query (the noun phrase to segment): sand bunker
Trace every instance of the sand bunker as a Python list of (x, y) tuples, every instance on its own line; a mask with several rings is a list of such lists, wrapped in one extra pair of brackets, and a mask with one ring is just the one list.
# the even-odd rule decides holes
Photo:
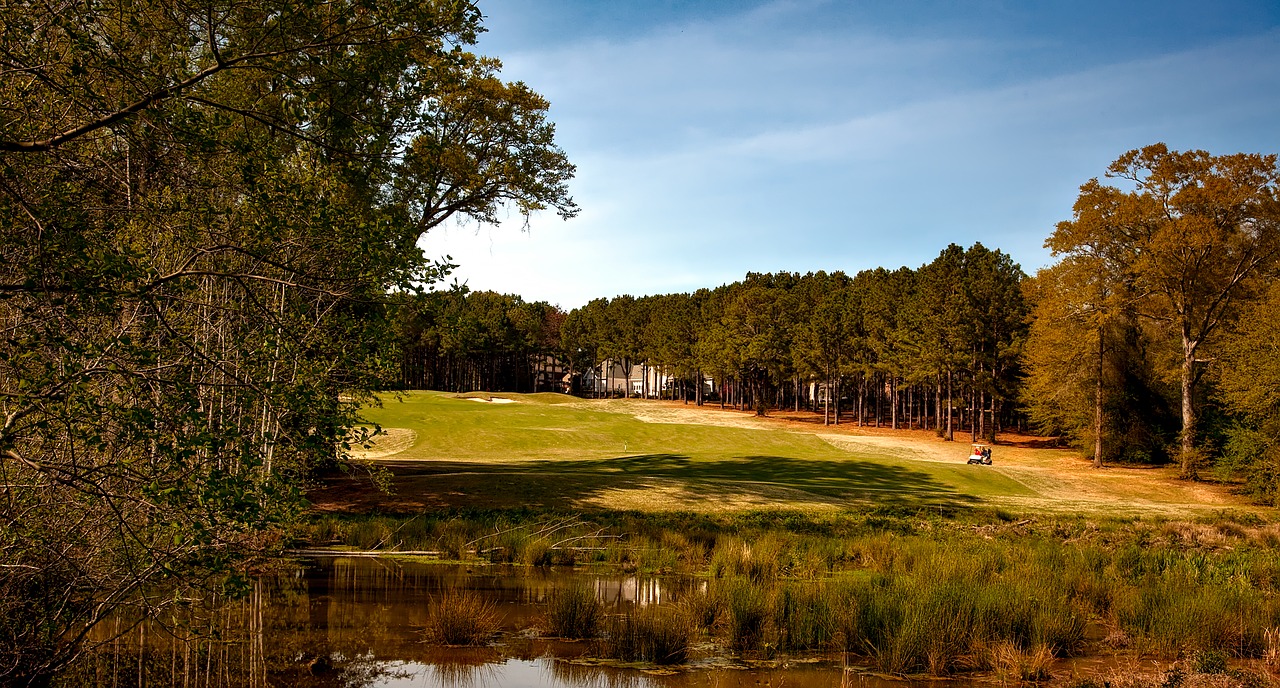
[(475, 397), (467, 397), (466, 399), (470, 401), (485, 403), (507, 404), (512, 403), (517, 403), (515, 400), (506, 398), (496, 397), (487, 398)]

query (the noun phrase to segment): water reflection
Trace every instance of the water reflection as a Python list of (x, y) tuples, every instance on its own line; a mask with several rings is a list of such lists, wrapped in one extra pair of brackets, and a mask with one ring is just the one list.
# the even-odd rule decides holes
[[(780, 667), (725, 667), (704, 659), (675, 673), (645, 673), (638, 669), (592, 664), (592, 643), (548, 640), (536, 636), (553, 591), (586, 578), (611, 613), (624, 613), (644, 606), (673, 604), (705, 584), (697, 579), (595, 574), (560, 570), (518, 570), (495, 567), (445, 566), (388, 560), (339, 558), (313, 561), (282, 573), (257, 579), (250, 597), (174, 617), (137, 624), (117, 618), (97, 630), (102, 646), (58, 683), (69, 686), (296, 686), (308, 688), (526, 686), (601, 688), (668, 688), (752, 685), (825, 686), (850, 685), (843, 669), (831, 662)], [(503, 619), (501, 642), (488, 648), (441, 648), (421, 642), (430, 602), (445, 589), (475, 589), (495, 603)]]

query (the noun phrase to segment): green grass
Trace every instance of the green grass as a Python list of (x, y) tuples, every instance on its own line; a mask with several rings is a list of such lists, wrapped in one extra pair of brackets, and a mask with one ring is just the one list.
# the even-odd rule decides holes
[(439, 491), (463, 493), (474, 498), (457, 506), (493, 506), (570, 504), (582, 508), (761, 508), (765, 507), (826, 508), (853, 503), (920, 505), (975, 504), (993, 498), (1036, 498), (1037, 492), (1003, 473), (964, 465), (904, 458), (901, 451), (857, 452), (845, 451), (808, 432), (709, 425), (643, 422), (627, 412), (611, 412), (609, 404), (584, 402), (553, 394), (507, 395), (518, 403), (479, 403), (443, 393), (412, 392), (365, 411), (366, 420), (388, 428), (408, 428), (417, 434), (412, 446), (386, 459), (399, 479), (402, 495), (428, 480)]
[(1174, 468), (1111, 468), (1091, 471), (1089, 462), (1070, 450), (1048, 448), (1043, 441), (1025, 437), (996, 446), (996, 466), (967, 466), (968, 445), (958, 432), (957, 442), (943, 442), (928, 431), (867, 433), (851, 426), (824, 427), (816, 416), (758, 420), (752, 414), (664, 402), (633, 400), (584, 400), (557, 394), (492, 394), (511, 403), (483, 403), (490, 395), (413, 392), (384, 396), (383, 406), (364, 410), (366, 419), (393, 431), (369, 456), (393, 474), (394, 496), (383, 495), (365, 480), (336, 481), (311, 496), (322, 511), (419, 513), (442, 508), (547, 509), (665, 511), (833, 510), (871, 506), (965, 508), (979, 506), (1001, 508), (1012, 514), (1074, 513), (1185, 518), (1246, 504), (1223, 487), (1178, 480)]

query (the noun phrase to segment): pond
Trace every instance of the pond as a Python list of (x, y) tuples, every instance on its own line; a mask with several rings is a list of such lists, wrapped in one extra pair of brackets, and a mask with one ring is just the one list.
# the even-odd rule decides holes
[[(702, 579), (564, 570), (452, 565), (374, 558), (327, 558), (307, 561), (287, 572), (257, 579), (250, 594), (203, 618), (205, 632), (198, 638), (178, 639), (178, 621), (160, 619), (135, 627), (120, 619), (99, 627), (99, 639), (112, 638), (103, 649), (62, 679), (68, 685), (389, 687), (577, 687), (674, 688), (752, 686), (900, 688), (904, 682), (879, 676), (864, 668), (845, 666), (842, 656), (809, 656), (751, 660), (738, 658), (712, 646), (696, 648), (689, 663), (675, 668), (595, 660), (593, 643), (540, 638), (550, 597), (556, 589), (585, 582), (613, 615), (653, 605), (672, 605), (707, 582)], [(422, 640), (430, 604), (446, 590), (472, 590), (493, 602), (501, 618), (501, 632), (489, 647), (437, 647)], [(935, 682), (920, 680), (909, 683), (924, 687)], [(968, 684), (951, 680), (946, 685)]]

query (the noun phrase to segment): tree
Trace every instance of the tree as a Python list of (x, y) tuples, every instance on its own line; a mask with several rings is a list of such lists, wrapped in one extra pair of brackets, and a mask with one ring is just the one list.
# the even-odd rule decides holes
[(938, 427), (947, 441), (954, 441), (954, 422), (953, 418), (955, 371), (963, 362), (964, 348), (962, 321), (965, 316), (964, 287), (964, 249), (952, 243), (932, 262), (920, 268), (917, 296), (922, 327), (921, 338), (924, 347), (922, 357), (926, 365), (937, 372), (940, 387), (945, 387), (945, 394), (940, 388), (938, 398), (946, 400), (945, 426)]
[(837, 387), (836, 380), (841, 370), (847, 363), (850, 341), (847, 325), (849, 316), (853, 312), (848, 303), (850, 286), (848, 276), (839, 272), (831, 274), (821, 272), (808, 276), (801, 284), (805, 292), (800, 301), (808, 317), (798, 318), (793, 344), (797, 351), (796, 357), (801, 371), (819, 377), (823, 381), (826, 391), (823, 398), (824, 426), (832, 422), (830, 403)]
[(1229, 429), (1224, 454), (1226, 466), (1243, 475), (1248, 491), (1260, 501), (1271, 506), (1280, 503), (1280, 411), (1275, 398), (1275, 390), (1280, 389), (1280, 286), (1273, 284), (1263, 298), (1246, 310), (1233, 326), (1220, 347), (1221, 365), (1216, 368), (1219, 398), (1238, 421)]
[[(1094, 468), (1102, 468), (1104, 455), (1104, 370), (1109, 326), (1119, 311), (1112, 272), (1106, 269), (1106, 263), (1092, 253), (1068, 258), (1039, 272), (1034, 282), (1034, 306), (1030, 338), (1026, 352), (1029, 374), (1026, 401), (1033, 420), (1043, 433), (1079, 435), (1082, 428), (1092, 427)], [(1080, 361), (1092, 361), (1092, 365), (1082, 366)], [(1091, 395), (1092, 404), (1085, 399)]]
[(1092, 180), (1082, 186), (1071, 221), (1060, 223), (1046, 244), (1058, 253), (1069, 253), (1094, 244), (1117, 258), (1139, 298), (1138, 305), (1143, 315), (1170, 327), (1180, 342), (1181, 456), (1183, 476), (1191, 478), (1196, 476), (1197, 460), (1195, 392), (1205, 369), (1200, 353), (1224, 322), (1229, 322), (1258, 289), (1260, 277), (1275, 261), (1280, 250), (1280, 202), (1277, 198), (1280, 176), (1274, 155), (1240, 154), (1214, 156), (1202, 151), (1176, 152), (1159, 143), (1123, 154), (1108, 168), (1107, 177), (1124, 180), (1131, 188), (1127, 191)]
[(442, 273), (416, 246), (422, 232), (455, 215), (490, 222), (501, 205), (575, 213), (565, 184), (574, 169), (553, 142), (546, 102), (519, 84), (502, 84), (495, 63), (465, 52), (481, 29), (478, 9), (450, 0), (404, 3), (117, 3), (10, 4), (0, 14), (0, 295), (0, 586), (0, 684), (39, 683), (76, 656), (93, 626), (125, 604), (149, 614), (182, 598), (173, 588), (235, 587), (237, 567), (247, 558), (278, 546), (280, 528), (300, 513), (304, 488), (359, 440), (356, 411), (393, 372), (399, 353), (388, 348), (387, 302)]
[[(960, 323), (971, 352), (970, 377), (974, 387), (976, 421), (971, 429), (975, 440), (981, 435), (994, 442), (999, 415), (996, 408), (1013, 397), (1027, 326), (1028, 313), (1021, 284), (1025, 276), (1020, 267), (1008, 255), (976, 243), (965, 252), (965, 283), (966, 315)], [(991, 421), (989, 428), (984, 424), (989, 410)]]

